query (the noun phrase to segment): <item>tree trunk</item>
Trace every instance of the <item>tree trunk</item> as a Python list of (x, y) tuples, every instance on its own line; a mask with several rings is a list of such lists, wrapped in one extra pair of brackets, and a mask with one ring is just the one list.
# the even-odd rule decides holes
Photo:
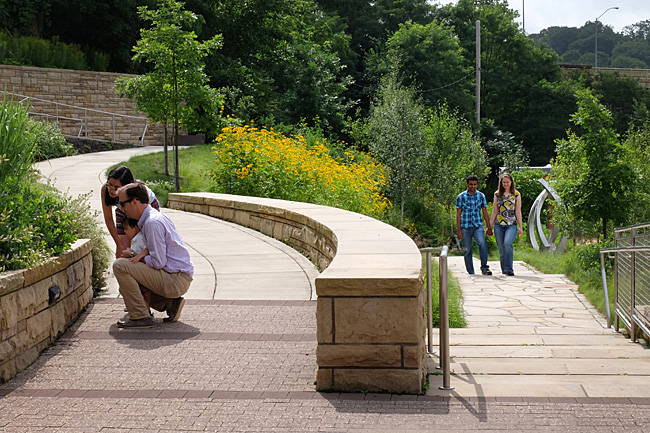
[(168, 122), (165, 122), (164, 125), (164, 165), (165, 175), (169, 177), (168, 160), (168, 139), (169, 141), (168, 134)]
[(608, 220), (607, 217), (603, 217), (602, 220), (602, 227), (603, 239), (606, 240), (607, 240), (607, 224)]
[(175, 188), (175, 192), (180, 192), (180, 178), (179, 171), (178, 148), (178, 124), (179, 123), (175, 122), (174, 127), (174, 162)]

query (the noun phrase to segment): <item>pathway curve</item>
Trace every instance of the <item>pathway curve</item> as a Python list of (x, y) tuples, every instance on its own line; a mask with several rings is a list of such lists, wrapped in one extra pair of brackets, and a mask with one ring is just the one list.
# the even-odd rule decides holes
[[(315, 299), (313, 282), (317, 272), (312, 263), (287, 245), (249, 229), (204, 215), (181, 212), (165, 208), (161, 210), (172, 219), (189, 248), (195, 268), (195, 276), (186, 299), (294, 299), (304, 300)], [(98, 219), (103, 226), (99, 193), (102, 183), (106, 181), (106, 169), (113, 165), (128, 160), (131, 156), (161, 151), (162, 147), (146, 147), (79, 155), (47, 161), (36, 164), (37, 169), (47, 178), (52, 180), (57, 188), (74, 196), (91, 193), (90, 206), (98, 212)], [(108, 290), (104, 296), (118, 297), (117, 285), (114, 278), (108, 277)], [(106, 238), (109, 246), (114, 249), (114, 242), (106, 231)]]

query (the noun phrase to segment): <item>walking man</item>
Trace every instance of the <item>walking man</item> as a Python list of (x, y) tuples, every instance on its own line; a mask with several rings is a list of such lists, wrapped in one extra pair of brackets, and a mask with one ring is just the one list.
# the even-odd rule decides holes
[(134, 263), (129, 258), (117, 258), (112, 266), (130, 318), (125, 321), (118, 321), (117, 325), (121, 328), (151, 328), (154, 322), (140, 289), (138, 282), (151, 291), (150, 307), (158, 311), (166, 311), (168, 315), (163, 322), (174, 322), (178, 320), (185, 301), (182, 296), (187, 292), (192, 281), (194, 269), (187, 247), (170, 219), (162, 213), (154, 210), (149, 204), (149, 195), (144, 183), (132, 183), (122, 187), (117, 191), (120, 205), (129, 218), (137, 219), (149, 253), (138, 262)]
[(481, 270), (483, 275), (492, 275), (487, 262), (487, 257), (488, 253), (484, 230), (481, 218), (482, 215), (487, 227), (487, 235), (492, 236), (492, 229), (490, 225), (490, 220), (487, 211), (487, 202), (484, 194), (477, 190), (478, 182), (477, 176), (473, 175), (469, 175), (466, 179), (467, 190), (461, 193), (457, 197), (456, 204), (457, 214), (456, 214), (458, 238), (462, 241), (463, 252), (466, 269), (469, 274), (474, 274), (474, 270), (472, 254), (473, 239), (475, 240), (479, 248), (480, 259), (481, 263)]

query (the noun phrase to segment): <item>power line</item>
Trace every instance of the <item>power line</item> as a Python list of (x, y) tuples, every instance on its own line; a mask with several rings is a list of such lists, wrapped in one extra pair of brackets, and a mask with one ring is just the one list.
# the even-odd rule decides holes
[(437, 88), (424, 90), (421, 90), (417, 93), (424, 93), (436, 91), (452, 86), (462, 81), (475, 74), (476, 70), (474, 69), (469, 73), (465, 76), (453, 82), (443, 86)]

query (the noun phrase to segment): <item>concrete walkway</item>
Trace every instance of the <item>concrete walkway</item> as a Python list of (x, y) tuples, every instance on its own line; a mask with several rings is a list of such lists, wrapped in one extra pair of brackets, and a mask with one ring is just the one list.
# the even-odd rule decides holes
[[(460, 280), (470, 327), (450, 333), (454, 391), (440, 391), (441, 376), (431, 375), (428, 395), (344, 394), (315, 392), (316, 360), (315, 302), (311, 290), (311, 269), (283, 245), (230, 224), (204, 217), (165, 210), (180, 228), (201, 271), (190, 290), (180, 322), (159, 324), (150, 330), (119, 330), (114, 323), (124, 316), (122, 300), (113, 293), (94, 301), (70, 330), (16, 378), (0, 386), (0, 432), (8, 432), (306, 432), (484, 432), (488, 431), (601, 432), (646, 432), (650, 430), (649, 350), (603, 328), (601, 316), (592, 310), (564, 277), (543, 275), (516, 264), (516, 277), (466, 276), (460, 258), (450, 258), (450, 269)], [(106, 167), (128, 158), (129, 152), (120, 151), (53, 161), (48, 175), (56, 177), (57, 186), (74, 185), (77, 191), (99, 190)]]
[[(284, 244), (243, 227), (202, 215), (180, 212), (170, 209), (161, 210), (172, 219), (189, 248), (195, 268), (195, 277), (186, 299), (295, 299), (304, 300), (315, 299), (313, 281), (317, 273), (312, 263), (303, 256)], [(55, 186), (73, 196), (91, 193), (89, 203), (98, 214), (98, 221), (104, 227), (99, 191), (106, 180), (107, 168), (127, 160), (132, 156), (162, 151), (162, 147), (145, 147), (80, 155), (37, 163), (36, 167), (44, 177), (53, 181)], [(115, 279), (109, 277), (106, 296), (119, 296)], [(109, 246), (114, 252), (115, 244), (106, 230), (106, 238)]]

